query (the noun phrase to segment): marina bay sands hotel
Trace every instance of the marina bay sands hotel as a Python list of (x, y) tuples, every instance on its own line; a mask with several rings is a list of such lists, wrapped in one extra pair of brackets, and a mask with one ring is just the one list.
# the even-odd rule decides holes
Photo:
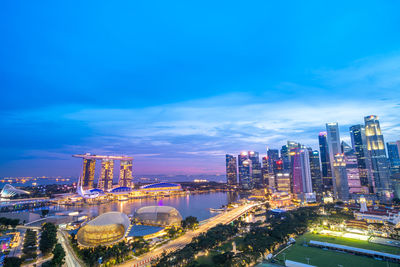
[(81, 154), (73, 155), (73, 157), (79, 158), (83, 158), (83, 167), (81, 176), (80, 180), (83, 190), (92, 189), (94, 184), (94, 178), (96, 162), (97, 160), (101, 160), (101, 172), (97, 188), (101, 189), (105, 192), (112, 189), (113, 176), (114, 166), (114, 160), (120, 160), (120, 166), (119, 187), (133, 187), (132, 178), (132, 164), (133, 158), (124, 156), (109, 156), (93, 155), (88, 153), (86, 154)]

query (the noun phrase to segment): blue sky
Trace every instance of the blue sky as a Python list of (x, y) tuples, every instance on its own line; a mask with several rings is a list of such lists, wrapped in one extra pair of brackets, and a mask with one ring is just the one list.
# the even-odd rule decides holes
[(224, 173), (224, 154), (253, 149), (263, 154), (267, 147), (278, 148), (288, 140), (295, 140), (317, 149), (317, 136), (327, 122), (338, 121), (344, 140), (349, 140), (348, 129), (350, 125), (363, 122), (363, 117), (370, 114), (379, 115), (386, 141), (399, 140), (400, 82), (400, 4), (396, 1), (337, 1), (327, 4), (320, 1), (253, 1), (246, 3), (239, 1), (111, 1), (43, 1), (39, 3), (30, 1), (5, 1), (0, 4), (0, 129), (0, 176), (79, 175), (81, 161), (70, 157), (73, 153), (123, 154), (135, 156), (135, 174), (149, 174)]

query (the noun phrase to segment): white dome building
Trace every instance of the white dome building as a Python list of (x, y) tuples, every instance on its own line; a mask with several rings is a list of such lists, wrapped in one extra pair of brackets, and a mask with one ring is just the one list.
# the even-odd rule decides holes
[(128, 217), (125, 213), (117, 212), (109, 212), (100, 215), (94, 219), (90, 221), (78, 230), (77, 235), (77, 240), (80, 245), (84, 246), (88, 246), (109, 245), (116, 242), (121, 241), (125, 236), (127, 232), (130, 225), (130, 221)]
[(139, 223), (152, 225), (165, 226), (176, 225), (180, 225), (182, 218), (178, 210), (172, 207), (168, 206), (148, 206), (138, 209), (135, 213), (135, 217)]

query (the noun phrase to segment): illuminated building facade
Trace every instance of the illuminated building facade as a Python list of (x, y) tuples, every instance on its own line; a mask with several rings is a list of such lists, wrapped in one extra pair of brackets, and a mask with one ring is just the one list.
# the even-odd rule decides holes
[(119, 186), (122, 187), (128, 187), (133, 188), (134, 186), (132, 182), (132, 160), (121, 160), (120, 165), (120, 169)]
[(112, 189), (113, 175), (114, 165), (114, 161), (109, 159), (102, 159), (101, 166), (101, 173), (100, 178), (98, 182), (98, 188), (103, 190), (105, 192), (111, 189)]
[(336, 154), (334, 158), (333, 167), (335, 178), (335, 183), (334, 190), (335, 196), (339, 199), (344, 201), (349, 200), (349, 187), (347, 175), (346, 164), (344, 157), (344, 155), (340, 153), (341, 154)]
[(351, 150), (344, 153), (344, 160), (345, 158), (347, 176), (349, 191), (350, 194), (356, 193), (360, 193), (367, 194), (368, 192), (368, 187), (362, 187), (360, 180), (357, 158), (354, 152), (354, 150)]
[(290, 173), (284, 170), (283, 167), (283, 162), (282, 160), (278, 160), (274, 162), (274, 173), (275, 189), (279, 192), (284, 192), (291, 193), (291, 186)]
[(320, 194), (323, 192), (323, 188), (321, 172), (320, 160), (319, 153), (317, 150), (313, 150), (310, 148), (308, 148), (311, 176), (312, 186), (312, 190), (318, 194)]
[(82, 186), (84, 190), (90, 189), (93, 188), (94, 176), (95, 172), (95, 168), (96, 160), (94, 159), (84, 159), (83, 163), (82, 182)]
[(388, 157), (389, 159), (390, 166), (390, 170), (391, 174), (395, 174), (400, 173), (400, 150), (399, 152), (400, 141), (396, 141), (398, 142), (387, 142)]
[(236, 185), (237, 183), (237, 162), (236, 157), (232, 155), (226, 154), (226, 172), (227, 184), (230, 185)]
[(327, 141), (329, 152), (329, 159), (331, 166), (332, 172), (332, 176), (333, 182), (332, 180), (333, 187), (333, 191), (336, 192), (336, 184), (335, 179), (337, 179), (333, 168), (333, 164), (335, 161), (335, 156), (342, 153), (341, 148), (340, 138), (339, 131), (338, 123), (328, 123), (326, 124), (327, 136)]
[(292, 170), (292, 193), (299, 196), (299, 199), (305, 193), (312, 193), (312, 183), (310, 166), (309, 155), (308, 149), (304, 148), (296, 147), (298, 148), (292, 148), (290, 151)]
[(97, 187), (103, 191), (108, 191), (112, 189), (114, 164), (114, 160), (119, 160), (121, 164), (120, 169), (120, 176), (119, 185), (125, 187), (124, 184), (126, 184), (126, 187), (133, 187), (132, 178), (132, 162), (133, 158), (124, 156), (111, 156), (93, 155), (89, 153), (84, 154), (80, 154), (74, 155), (72, 156), (78, 158), (83, 158), (83, 170), (78, 184), (82, 186), (81, 190), (86, 191), (93, 189), (94, 183), (95, 170), (96, 160), (101, 160), (101, 172), (98, 183)]
[(357, 158), (357, 163), (359, 171), (360, 181), (362, 187), (368, 188), (368, 193), (373, 193), (375, 185), (372, 177), (371, 162), (367, 147), (367, 144), (365, 132), (365, 126), (360, 124), (356, 125), (350, 126), (350, 133), (352, 145), (355, 154)]
[(378, 117), (374, 115), (371, 115), (364, 118), (365, 124), (365, 130), (367, 145), (367, 149), (370, 155), (371, 159), (372, 172), (372, 176), (374, 180), (376, 188), (376, 192), (381, 200), (385, 202), (390, 201), (393, 192), (391, 188), (389, 177), (389, 166), (387, 158), (386, 153), (383, 136), (381, 130), (379, 122)]
[(249, 159), (251, 162), (252, 168), (252, 181), (254, 186), (258, 188), (262, 186), (263, 185), (262, 172), (261, 167), (261, 163), (259, 157), (259, 153), (254, 151), (249, 151), (248, 153)]
[(332, 192), (333, 190), (332, 177), (332, 171), (329, 156), (329, 149), (327, 141), (327, 133), (325, 132), (320, 132), (319, 135), (319, 146), (320, 150), (321, 166), (322, 182), (324, 191), (328, 191)]
[(253, 189), (254, 185), (252, 179), (252, 163), (248, 156), (247, 152), (243, 152), (238, 156), (239, 170), (239, 182), (240, 186), (244, 189)]
[(268, 161), (270, 169), (269, 170), (270, 173), (273, 173), (273, 166), (275, 161), (279, 160), (279, 151), (276, 149), (268, 149), (267, 151)]
[(268, 156), (266, 156), (262, 158), (262, 171), (263, 181), (264, 185), (271, 188), (275, 188), (275, 184), (273, 172), (269, 165), (269, 161)]
[(283, 145), (281, 149), (281, 158), (283, 162), (283, 166), (284, 170), (289, 171), (290, 171), (290, 164), (289, 153), (289, 149), (287, 145)]

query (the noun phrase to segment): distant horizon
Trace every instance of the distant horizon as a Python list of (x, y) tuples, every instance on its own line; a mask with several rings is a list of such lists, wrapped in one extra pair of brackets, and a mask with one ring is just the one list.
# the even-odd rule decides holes
[(325, 130), (325, 122), (339, 122), (341, 139), (350, 144), (348, 126), (364, 123), (364, 116), (378, 115), (386, 142), (400, 140), (400, 19), (398, 2), (359, 2), (337, 1), (333, 4), (314, 1), (286, 3), (259, 1), (246, 4), (204, 1), (200, 4), (186, 1), (154, 3), (125, 1), (116, 3), (102, 0), (92, 3), (71, 0), (68, 4), (51, 1), (44, 4), (5, 2), (0, 10), (0, 25), (3, 41), (0, 45), (0, 81), (3, 94), (0, 101), (0, 176), (79, 176), (82, 162), (71, 156), (80, 153), (133, 155), (133, 173), (140, 176), (149, 173), (188, 174), (225, 174), (225, 154), (252, 150), (264, 155), (267, 147), (279, 149), (289, 139), (318, 150), (318, 133)]

